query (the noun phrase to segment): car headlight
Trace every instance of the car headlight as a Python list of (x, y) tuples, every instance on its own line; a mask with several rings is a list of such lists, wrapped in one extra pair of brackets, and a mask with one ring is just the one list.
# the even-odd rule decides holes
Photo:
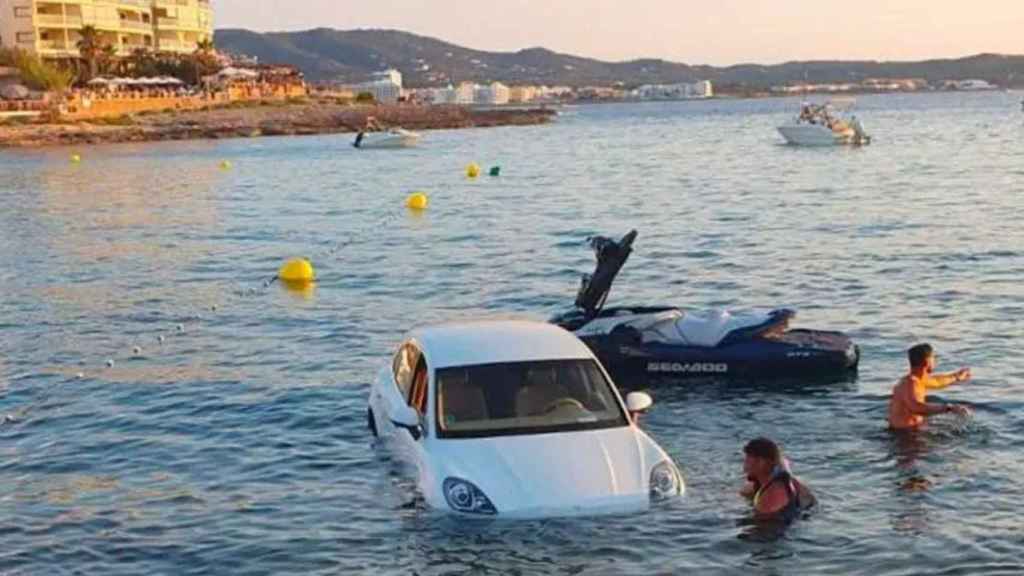
[(652, 469), (650, 476), (650, 495), (652, 500), (661, 500), (675, 496), (680, 494), (681, 482), (677, 471), (675, 467), (670, 461), (666, 460), (661, 462)]
[(458, 478), (451, 477), (444, 480), (443, 485), (443, 491), (446, 501), (452, 509), (458, 512), (472, 514), (493, 515), (497, 514), (497, 510), (484, 493), (471, 482)]

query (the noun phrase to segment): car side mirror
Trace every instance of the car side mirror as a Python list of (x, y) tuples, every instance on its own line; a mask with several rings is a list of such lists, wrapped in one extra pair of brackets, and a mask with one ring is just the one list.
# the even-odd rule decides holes
[(419, 414), (416, 410), (407, 405), (403, 405), (397, 408), (391, 416), (392, 423), (397, 427), (406, 429), (414, 440), (419, 440), (423, 434), (423, 430), (420, 423)]
[(653, 404), (653, 399), (647, 393), (641, 392), (633, 392), (628, 394), (626, 399), (627, 409), (631, 415), (634, 415), (646, 412)]

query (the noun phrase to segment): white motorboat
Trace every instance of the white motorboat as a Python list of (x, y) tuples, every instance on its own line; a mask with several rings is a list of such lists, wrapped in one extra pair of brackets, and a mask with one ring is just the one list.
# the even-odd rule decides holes
[(849, 145), (862, 145), (870, 143), (871, 138), (866, 132), (861, 122), (853, 115), (848, 120), (839, 116), (829, 104), (822, 105), (804, 104), (801, 109), (801, 114), (790, 123), (778, 127), (779, 132), (788, 144), (808, 146)]
[(384, 131), (366, 132), (359, 132), (353, 144), (354, 148), (365, 149), (385, 149), (410, 147), (414, 146), (419, 142), (420, 134), (400, 128), (395, 128)]

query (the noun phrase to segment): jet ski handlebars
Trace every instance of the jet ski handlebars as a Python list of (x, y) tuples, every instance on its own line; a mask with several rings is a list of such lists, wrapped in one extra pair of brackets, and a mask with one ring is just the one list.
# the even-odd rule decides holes
[(583, 275), (575, 303), (576, 307), (582, 309), (588, 318), (596, 316), (604, 305), (609, 295), (611, 286), (616, 276), (632, 252), (632, 245), (638, 234), (637, 230), (632, 230), (619, 241), (602, 236), (590, 237), (589, 242), (597, 259), (597, 265), (595, 271), (592, 275), (587, 274)]

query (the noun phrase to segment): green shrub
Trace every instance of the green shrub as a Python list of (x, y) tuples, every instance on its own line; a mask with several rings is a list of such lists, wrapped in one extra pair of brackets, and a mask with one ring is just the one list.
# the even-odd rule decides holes
[(11, 126), (24, 125), (32, 123), (32, 118), (23, 116), (11, 116), (13, 117), (0, 118), (0, 125), (9, 125)]
[(10, 67), (15, 65), (17, 50), (3, 47), (0, 47), (0, 66)]
[(75, 75), (71, 70), (47, 63), (35, 56), (24, 51), (5, 49), (0, 52), (0, 65), (13, 66), (18, 69), (24, 83), (30, 88), (36, 90), (63, 93), (70, 87)]
[(114, 126), (126, 126), (135, 125), (134, 119), (128, 115), (123, 115), (121, 116), (96, 118), (89, 121), (89, 123), (97, 125)]

